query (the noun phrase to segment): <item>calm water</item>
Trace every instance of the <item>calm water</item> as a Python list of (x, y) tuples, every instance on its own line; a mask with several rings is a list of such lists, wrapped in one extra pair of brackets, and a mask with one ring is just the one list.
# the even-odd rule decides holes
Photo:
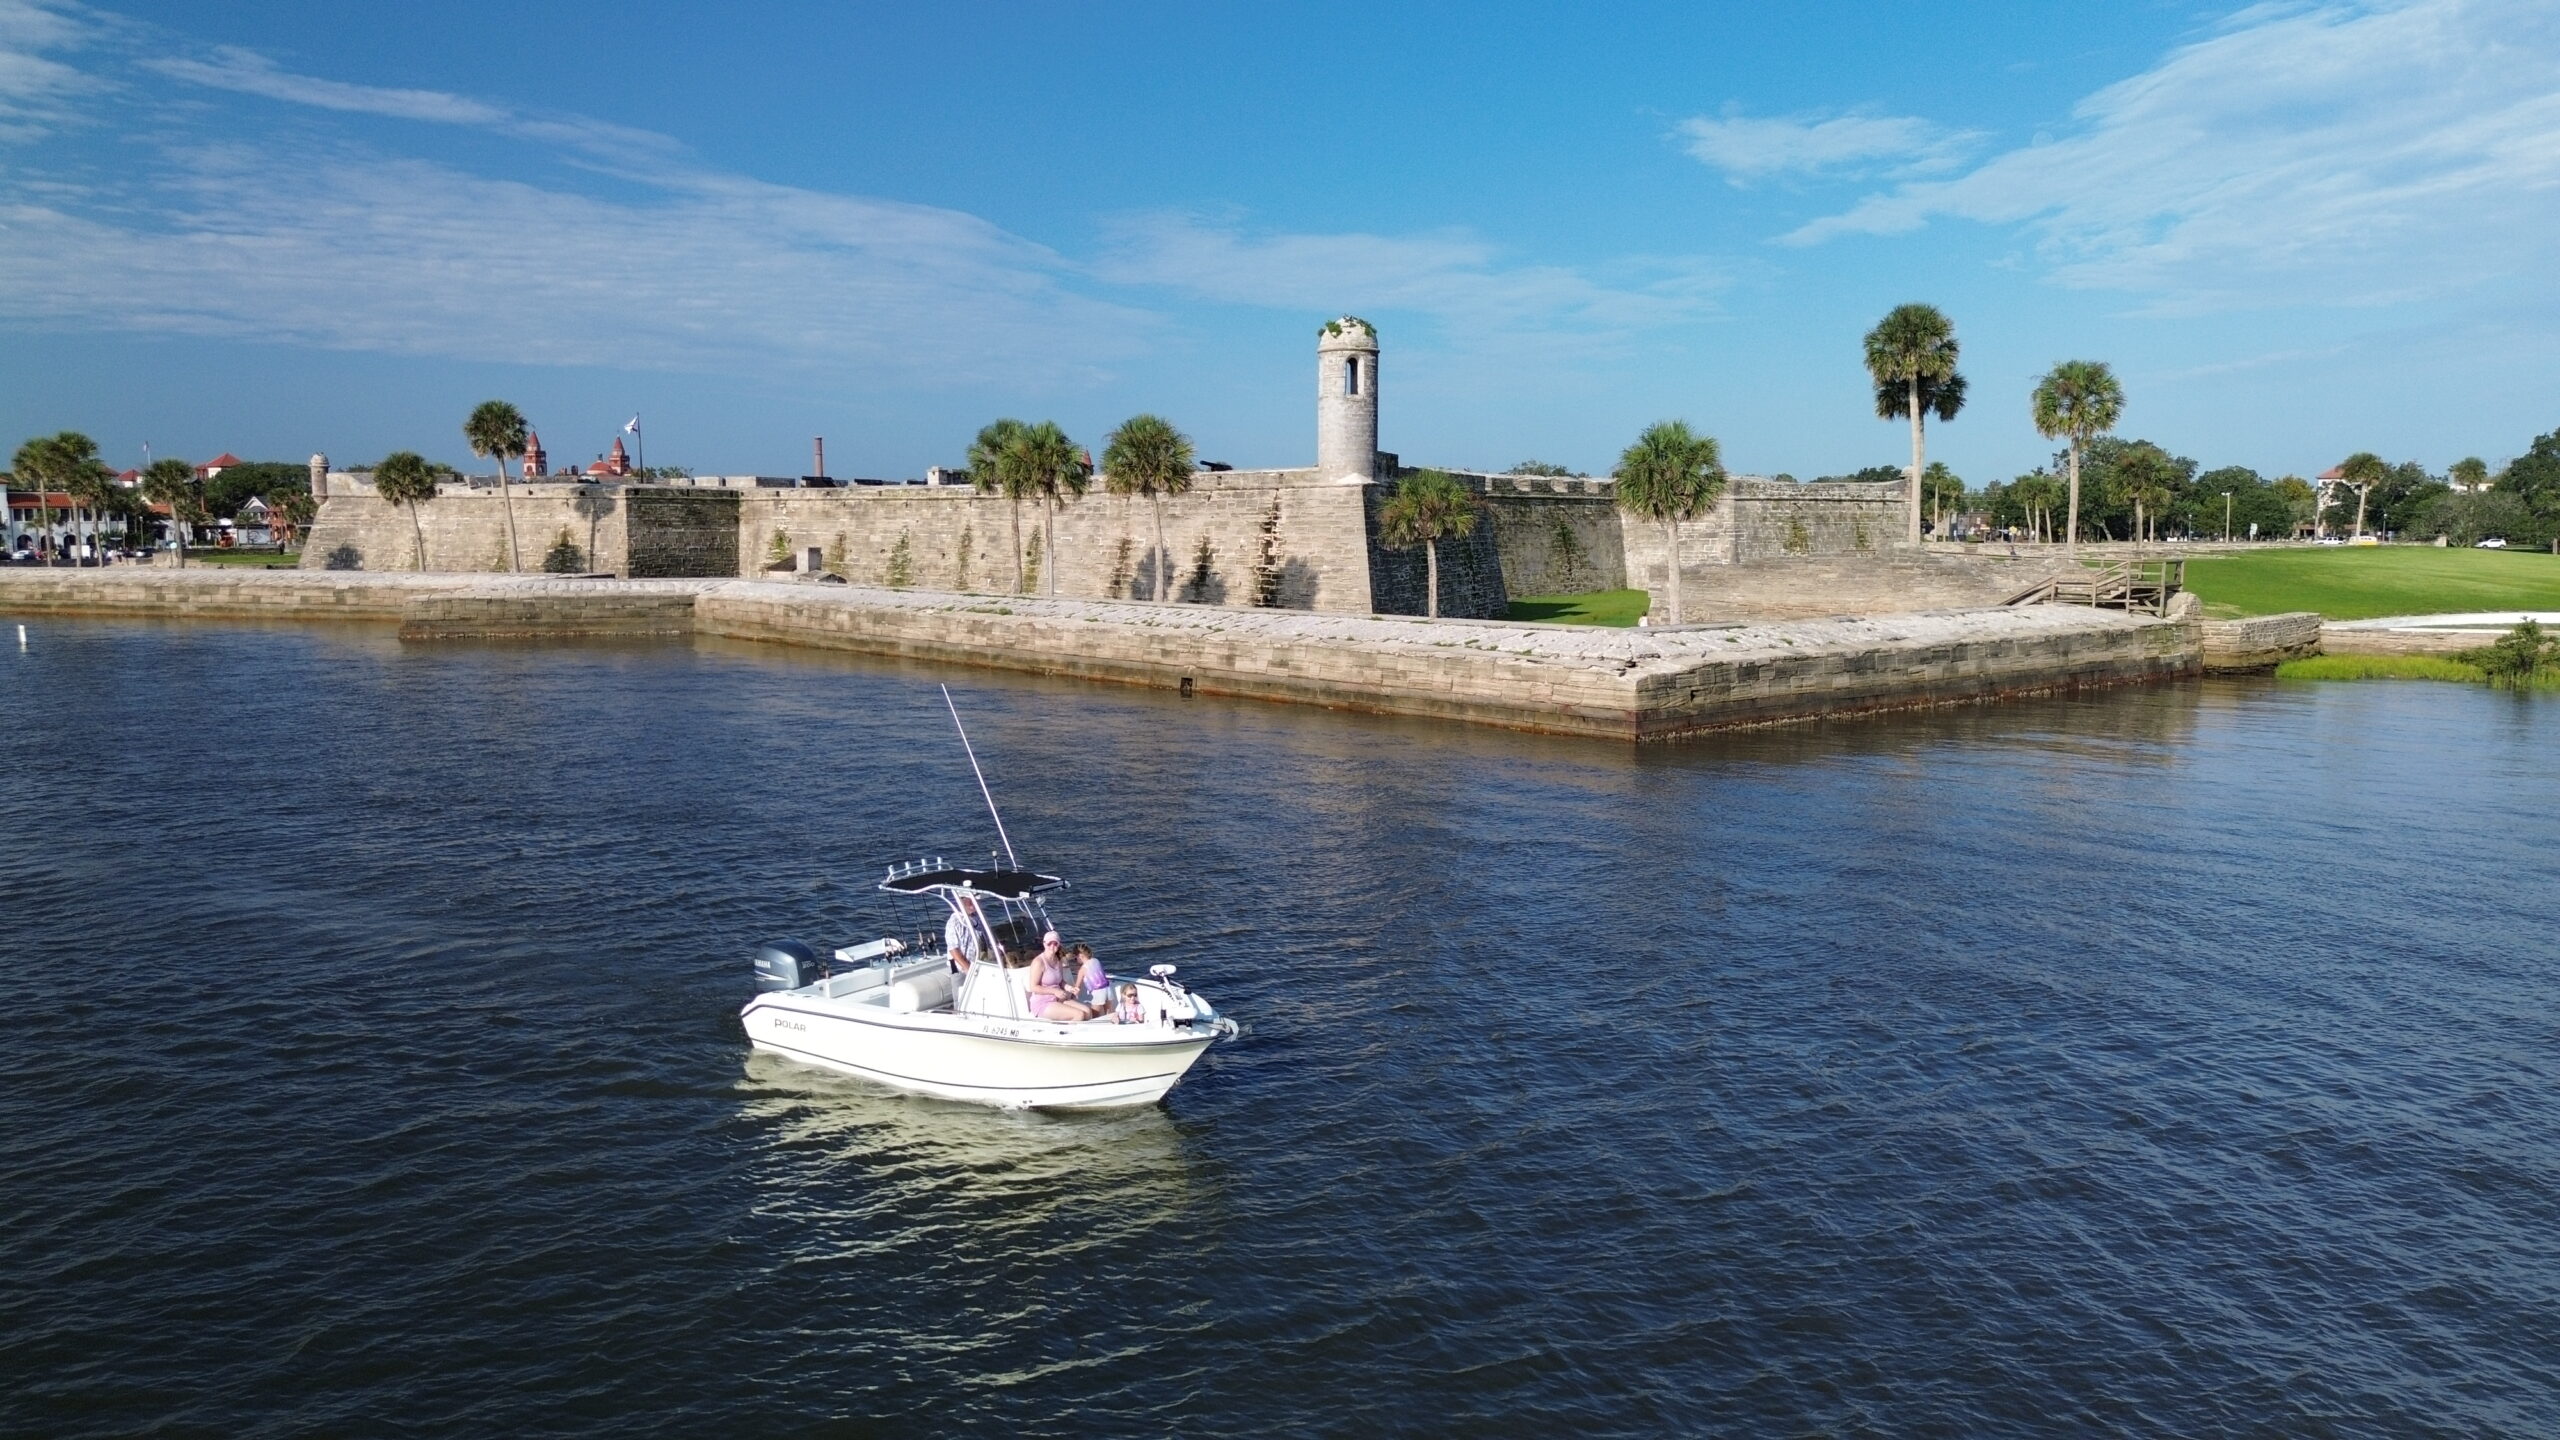
[[(2226, 684), (1759, 734), (1646, 750), (726, 648), (408, 648), (369, 632), (46, 624), (0, 671), (0, 1433), (56, 1435), (1216, 1433), (2550, 1434), (2560, 1430), (2560, 705), (2443, 686)], [(1156, 1111), (1066, 1120), (899, 1099), (746, 1052), (736, 1020), (753, 943), (774, 934), (838, 943), (917, 925), (870, 886), (887, 860), (990, 843), (931, 682), (950, 679), (1027, 857), (1074, 878), (1064, 915), (1121, 967), (1169, 957), (1249, 1029)]]

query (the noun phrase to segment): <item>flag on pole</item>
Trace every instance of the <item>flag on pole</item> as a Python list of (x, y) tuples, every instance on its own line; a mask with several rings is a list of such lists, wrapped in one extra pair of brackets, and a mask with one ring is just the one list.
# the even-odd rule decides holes
[(641, 429), (640, 416), (636, 414), (622, 429), (627, 433), (638, 435)]

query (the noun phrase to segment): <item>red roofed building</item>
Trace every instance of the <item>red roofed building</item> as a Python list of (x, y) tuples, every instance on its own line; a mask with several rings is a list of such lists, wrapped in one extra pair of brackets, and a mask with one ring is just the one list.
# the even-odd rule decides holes
[(536, 478), (548, 475), (547, 457), (537, 431), (528, 430), (527, 447), (522, 459), (522, 473), (525, 478)]
[(590, 475), (609, 475), (619, 477), (628, 476), (631, 472), (630, 462), (621, 439), (617, 436), (609, 454), (587, 470)]
[(196, 467), (196, 473), (199, 479), (212, 479), (224, 469), (244, 463), (240, 458), (226, 451), (214, 459)]

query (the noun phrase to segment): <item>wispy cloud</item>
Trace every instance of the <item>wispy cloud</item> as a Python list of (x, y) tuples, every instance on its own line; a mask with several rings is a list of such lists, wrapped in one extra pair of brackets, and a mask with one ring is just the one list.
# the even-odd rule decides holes
[(173, 155), (155, 198), (175, 210), (164, 225), (145, 227), (116, 216), (27, 203), (0, 205), (0, 315), (42, 322), (518, 362), (837, 373), (898, 365), (953, 382), (1036, 375), (1053, 381), (1126, 355), (1152, 326), (1145, 314), (1068, 291), (1056, 256), (958, 212), (715, 178), (663, 186), (646, 200), (615, 201), (354, 150), (324, 153), (227, 146)]
[(1477, 340), (1509, 335), (1611, 336), (1710, 317), (1725, 279), (1715, 267), (1697, 259), (1629, 260), (1596, 274), (1573, 267), (1507, 263), (1495, 245), (1462, 230), (1400, 236), (1353, 233), (1249, 233), (1241, 227), (1177, 212), (1126, 217), (1114, 223), (1097, 274), (1118, 284), (1165, 287), (1213, 301), (1320, 311), (1343, 307), (1416, 313)]
[(683, 148), (665, 135), (584, 117), (526, 113), (443, 91), (362, 85), (288, 72), (256, 52), (233, 46), (216, 46), (203, 57), (155, 57), (143, 63), (153, 71), (197, 85), (332, 111), (482, 129), (583, 149), (614, 157), (672, 158)]
[(2253, 6), (2144, 73), (2097, 91), (2076, 107), (2077, 133), (2006, 152), (1959, 176), (1908, 182), (1786, 236), (1801, 245), (1849, 234), (1904, 234), (1942, 216), (2027, 227), (2061, 283), (2146, 292), (2159, 309), (2214, 309), (2266, 303), (2385, 303), (2443, 293), (2548, 264), (2548, 240), (2560, 213), (2560, 12), (2541, 0), (2418, 0), (2393, 5)]
[(66, 5), (41, 3), (37, 0), (0, 0), (0, 143), (24, 142), (78, 119), (77, 99), (83, 92), (97, 89), (77, 68), (53, 56), (89, 44), (100, 27), (83, 12)]
[(1721, 117), (1693, 117), (1680, 122), (1673, 132), (1689, 155), (1722, 172), (1736, 187), (1780, 175), (1869, 174), (1881, 168), (1896, 173), (1925, 172), (1949, 167), (1976, 137), (1917, 118), (1859, 112), (1767, 118), (1747, 116), (1730, 104)]
[[(826, 375), (895, 373), (952, 385), (991, 379), (1079, 384), (1136, 350), (1162, 322), (1140, 309), (1078, 292), (1074, 268), (1054, 252), (960, 211), (776, 185), (700, 166), (670, 137), (579, 117), (522, 111), (436, 90), (359, 85), (289, 72), (257, 53), (225, 46), (193, 56), (142, 55), (141, 65), (191, 85), (338, 114), (477, 129), (532, 143), (533, 151), (618, 175), (611, 199), (564, 185), (495, 178), (336, 135), (248, 141), (162, 148), (154, 165), (119, 172), (122, 188), (24, 185), (0, 203), (0, 317), (43, 324), (519, 362)], [(24, 0), (0, 0), (0, 38)]]
[[(258, 52), (230, 46), (192, 49), (158, 32), (122, 44), (118, 59), (181, 82), (202, 101), (294, 106), (343, 121), (288, 127), (242, 123), (232, 143), (178, 143), (155, 137), (209, 132), (199, 107), (182, 127), (154, 123), (159, 97), (139, 91), (123, 116), (145, 162), (88, 172), (79, 186), (25, 174), (0, 199), (0, 317), (49, 326), (228, 337), (335, 348), (523, 362), (898, 378), (902, 384), (1088, 384), (1169, 334), (1174, 324), (1151, 303), (1167, 294), (1325, 314), (1347, 306), (1408, 313), (1479, 341), (1529, 335), (1590, 348), (1712, 313), (1721, 276), (1696, 259), (1635, 259), (1585, 269), (1516, 263), (1469, 234), (1259, 234), (1182, 215), (1144, 215), (1105, 225), (1088, 262), (956, 210), (777, 184), (703, 165), (680, 141), (652, 132), (430, 89), (362, 84), (289, 71)], [(520, 141), (523, 164), (507, 179), (441, 160), (406, 126), (459, 127)], [(71, 43), (43, 27), (70, 12), (24, 0), (0, 0), (0, 41), (17, 20), (30, 45)], [(597, 171), (615, 176), (612, 186), (581, 185)]]

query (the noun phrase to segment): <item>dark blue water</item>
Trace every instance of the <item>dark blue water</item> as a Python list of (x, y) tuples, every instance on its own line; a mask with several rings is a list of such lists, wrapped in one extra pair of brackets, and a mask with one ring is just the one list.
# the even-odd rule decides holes
[[(0, 1432), (35, 1435), (1824, 1433), (2549, 1434), (2560, 1430), (2559, 704), (2448, 686), (2221, 684), (1746, 735), (1647, 750), (736, 649), (412, 648), (364, 631), (46, 624), (0, 670)], [(895, 1097), (746, 1052), (736, 1020), (753, 942), (778, 933), (837, 943), (916, 924), (869, 887), (888, 860), (990, 843), (931, 682), (952, 680), (1026, 855), (1076, 881), (1064, 913), (1119, 966), (1168, 958), (1248, 1027), (1157, 1110), (1087, 1119), (992, 1113)]]

